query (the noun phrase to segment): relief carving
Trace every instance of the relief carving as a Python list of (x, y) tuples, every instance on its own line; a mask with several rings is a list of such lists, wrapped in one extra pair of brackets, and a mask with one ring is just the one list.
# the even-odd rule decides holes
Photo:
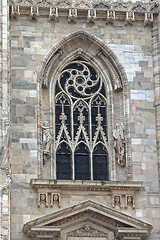
[(89, 3), (86, 3), (86, 2), (82, 0), (81, 2), (76, 4), (75, 7), (78, 8), (83, 9), (87, 9), (91, 7)]
[(44, 204), (45, 207), (48, 207), (48, 194), (46, 193), (39, 193), (38, 202), (38, 206), (39, 208), (41, 204)]
[(21, 15), (20, 14), (19, 6), (13, 5), (11, 8), (11, 19), (19, 19), (17, 18)]
[(51, 205), (49, 206), (54, 207), (52, 206), (57, 205), (59, 207), (61, 207), (60, 202), (60, 195), (57, 193), (51, 193)]
[(125, 208), (126, 208), (130, 207), (134, 209), (135, 207), (134, 201), (134, 197), (131, 195), (126, 195), (126, 204)]
[(121, 195), (114, 195), (113, 198), (113, 206), (111, 207), (115, 208), (117, 206), (120, 208), (122, 208), (121, 197)]
[(114, 150), (115, 148), (117, 162), (122, 166), (125, 166), (125, 142), (124, 131), (124, 127), (122, 123), (120, 124), (116, 124), (116, 129), (113, 130), (114, 144)]
[(67, 234), (67, 236), (78, 237), (103, 237), (108, 238), (108, 234), (100, 231), (94, 228), (88, 223), (86, 223), (82, 228), (78, 229)]

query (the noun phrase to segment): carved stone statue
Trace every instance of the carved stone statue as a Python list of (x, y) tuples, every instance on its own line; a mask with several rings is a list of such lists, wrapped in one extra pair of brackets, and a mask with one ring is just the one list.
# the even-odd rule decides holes
[(43, 153), (48, 155), (50, 152), (51, 139), (50, 128), (47, 121), (44, 121), (43, 125), (42, 129), (43, 127)]
[(114, 147), (116, 154), (117, 161), (120, 165), (125, 166), (125, 144), (124, 131), (124, 127), (122, 123), (120, 124), (116, 124), (116, 129), (113, 130), (114, 143)]

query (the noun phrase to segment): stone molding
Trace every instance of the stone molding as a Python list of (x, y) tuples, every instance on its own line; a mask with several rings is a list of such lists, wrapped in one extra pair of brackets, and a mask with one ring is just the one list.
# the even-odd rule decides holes
[(115, 235), (116, 235), (116, 239), (122, 240), (125, 239), (125, 240), (136, 239), (136, 240), (147, 239), (145, 238), (149, 235), (148, 234), (147, 230), (143, 229), (137, 229), (135, 230), (127, 228), (118, 228)]
[(82, 191), (80, 190), (87, 191), (106, 191), (121, 190), (138, 191), (142, 186), (142, 182), (136, 181), (123, 181), (125, 182), (117, 181), (95, 181), (71, 180), (54, 180), (48, 179), (50, 180), (44, 179), (31, 179), (31, 181), (30, 183), (32, 187), (36, 189), (41, 188), (46, 188), (51, 189), (53, 186), (55, 190), (56, 189), (61, 189), (65, 190)]
[(140, 1), (139, 1), (132, 3), (131, 1), (127, 2), (119, 1), (115, 2), (102, 0), (103, 1), (93, 1), (93, 0), (89, 2), (85, 0), (79, 1), (74, 1), (64, 0), (66, 1), (59, 0), (55, 1), (51, 0), (9, 0), (10, 5), (27, 6), (32, 7), (30, 6), (42, 7), (40, 8), (47, 7), (56, 7), (60, 9), (65, 8), (70, 9), (68, 8), (73, 8), (86, 10), (91, 9), (103, 10), (107, 10), (111, 9), (115, 11), (125, 12), (129, 11), (133, 11), (139, 13), (150, 12), (157, 13), (159, 9), (159, 5), (158, 1), (149, 2), (149, 1), (145, 3)]
[(120, 209), (123, 208), (127, 209), (128, 208), (135, 209), (135, 195), (137, 190), (138, 192), (142, 185), (142, 182), (110, 182), (92, 181), (68, 180), (67, 182), (62, 180), (44, 180), (32, 179), (31, 182), (31, 186), (38, 191), (38, 207), (41, 207), (41, 205), (45, 206), (46, 208), (51, 207), (58, 206), (60, 209), (61, 205), (61, 201), (60, 192), (63, 191), (74, 191), (72, 192), (79, 191), (84, 191), (109, 192), (109, 193), (112, 197), (112, 208), (119, 207)]
[[(110, 77), (107, 83), (109, 90), (109, 96), (108, 96), (110, 104), (109, 108), (109, 112), (110, 134), (112, 134), (111, 132), (114, 127), (113, 125), (112, 106), (112, 92), (122, 90), (123, 92), (124, 118), (124, 124), (123, 122), (125, 132), (126, 162), (127, 173), (126, 175), (127, 179), (132, 179), (132, 168), (131, 155), (130, 142), (129, 119), (129, 111), (128, 113), (129, 105), (128, 107), (129, 101), (128, 80), (124, 69), (122, 65), (115, 54), (108, 46), (103, 43), (96, 37), (82, 30), (78, 30), (67, 36), (53, 46), (43, 60), (40, 69), (38, 76), (39, 92), (39, 106), (38, 110), (39, 122), (40, 127), (45, 119), (42, 120), (42, 93), (43, 89), (48, 87), (53, 88), (52, 85), (54, 84), (52, 79), (57, 79), (57, 75), (64, 66), (70, 61), (77, 56), (77, 57), (82, 56), (88, 61), (92, 62), (99, 67), (100, 71), (105, 75), (107, 73), (103, 70), (105, 69), (109, 72)], [(95, 47), (99, 49), (98, 52), (94, 53), (87, 52), (82, 48), (77, 49), (75, 44), (75, 49), (69, 54), (65, 52), (65, 44), (68, 44), (73, 41), (74, 42), (76, 38), (82, 38), (86, 41), (91, 43), (95, 45)], [(42, 129), (39, 129), (40, 134), (39, 135), (40, 148), (39, 167), (39, 178), (43, 178), (42, 169), (43, 171), (43, 152), (42, 133)], [(112, 148), (110, 170), (111, 175), (110, 179), (114, 180), (117, 178), (114, 176), (115, 172), (115, 160), (113, 156), (113, 146)], [(51, 178), (55, 178), (53, 170), (52, 171)], [(49, 125), (51, 125), (53, 121), (52, 120), (52, 115), (51, 117)], [(54, 111), (51, 108), (50, 112)], [(50, 148), (53, 148), (52, 144)], [(51, 163), (53, 160), (51, 158)], [(52, 170), (54, 168), (52, 165)], [(105, 78), (108, 79), (108, 77)]]
[[(88, 200), (89, 201), (82, 202), (76, 205), (72, 206), (51, 214), (47, 215), (31, 221), (24, 224), (23, 229), (24, 233), (31, 237), (38, 236), (39, 232), (44, 239), (50, 238), (48, 233), (52, 231), (50, 236), (60, 238), (63, 233), (63, 226), (65, 226), (66, 235), (72, 235), (76, 236), (80, 234), (85, 236), (89, 235), (89, 236), (98, 234), (100, 236), (108, 235), (99, 231), (93, 229), (97, 226), (103, 226), (104, 230), (110, 229), (110, 231), (116, 233), (116, 239), (125, 239), (122, 237), (136, 236), (146, 239), (146, 237), (150, 232), (152, 230), (152, 226), (149, 224), (134, 218), (128, 215), (119, 212), (110, 208), (95, 202)], [(83, 225), (83, 230), (78, 226), (81, 221)], [(89, 223), (94, 221), (94, 227)], [(74, 225), (75, 230), (71, 230), (71, 227)], [(36, 235), (35, 234), (35, 230), (37, 230)], [(94, 230), (92, 233), (90, 230)]]
[[(139, 18), (144, 20), (144, 26), (153, 22), (153, 15), (153, 14), (157, 14), (160, 10), (158, 1), (151, 2), (145, 3), (138, 1), (136, 3), (128, 2), (129, 3), (123, 2), (113, 2), (113, 3), (105, 1), (92, 1), (94, 2), (83, 1), (79, 2), (75, 1), (73, 3), (70, 1), (58, 1), (54, 2), (53, 0), (10, 0), (9, 3), (11, 7), (10, 12), (11, 10), (11, 19), (17, 19), (21, 15), (30, 15), (30, 18), (37, 21), (40, 16), (48, 16), (49, 20), (57, 20), (58, 17), (68, 17), (68, 23), (72, 22), (76, 23), (77, 18), (86, 18), (88, 23), (92, 22), (93, 23), (98, 19), (105, 19), (107, 23), (113, 23), (115, 19), (119, 19), (123, 18), (123, 14), (126, 13), (126, 23), (133, 23), (135, 20), (135, 18), (130, 21), (127, 14), (132, 12), (132, 17), (136, 14), (143, 15), (143, 18)], [(152, 15), (150, 18), (152, 21), (146, 21), (146, 14)]]

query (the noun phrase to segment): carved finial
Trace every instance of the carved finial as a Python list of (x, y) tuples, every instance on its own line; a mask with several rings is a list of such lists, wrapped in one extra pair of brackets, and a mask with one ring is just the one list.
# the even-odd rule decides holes
[(103, 121), (103, 116), (102, 118), (101, 114), (98, 114), (96, 118), (96, 120), (98, 124), (98, 126), (102, 126), (101, 125)]
[(61, 113), (60, 117), (58, 118), (60, 119), (62, 124), (65, 124), (66, 119), (67, 121), (67, 115), (66, 117), (65, 113)]
[(85, 120), (85, 115), (84, 117), (83, 113), (80, 113), (79, 117), (78, 115), (78, 120), (80, 123), (80, 125), (84, 125), (83, 124)]

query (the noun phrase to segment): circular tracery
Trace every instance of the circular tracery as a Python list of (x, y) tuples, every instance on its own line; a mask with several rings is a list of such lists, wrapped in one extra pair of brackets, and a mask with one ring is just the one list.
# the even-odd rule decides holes
[(59, 78), (59, 84), (62, 90), (69, 94), (71, 97), (75, 98), (79, 98), (83, 97), (87, 98), (94, 95), (100, 90), (101, 86), (101, 80), (99, 74), (94, 68), (93, 66), (88, 63), (84, 61), (78, 60), (80, 61), (72, 61), (62, 72)]

